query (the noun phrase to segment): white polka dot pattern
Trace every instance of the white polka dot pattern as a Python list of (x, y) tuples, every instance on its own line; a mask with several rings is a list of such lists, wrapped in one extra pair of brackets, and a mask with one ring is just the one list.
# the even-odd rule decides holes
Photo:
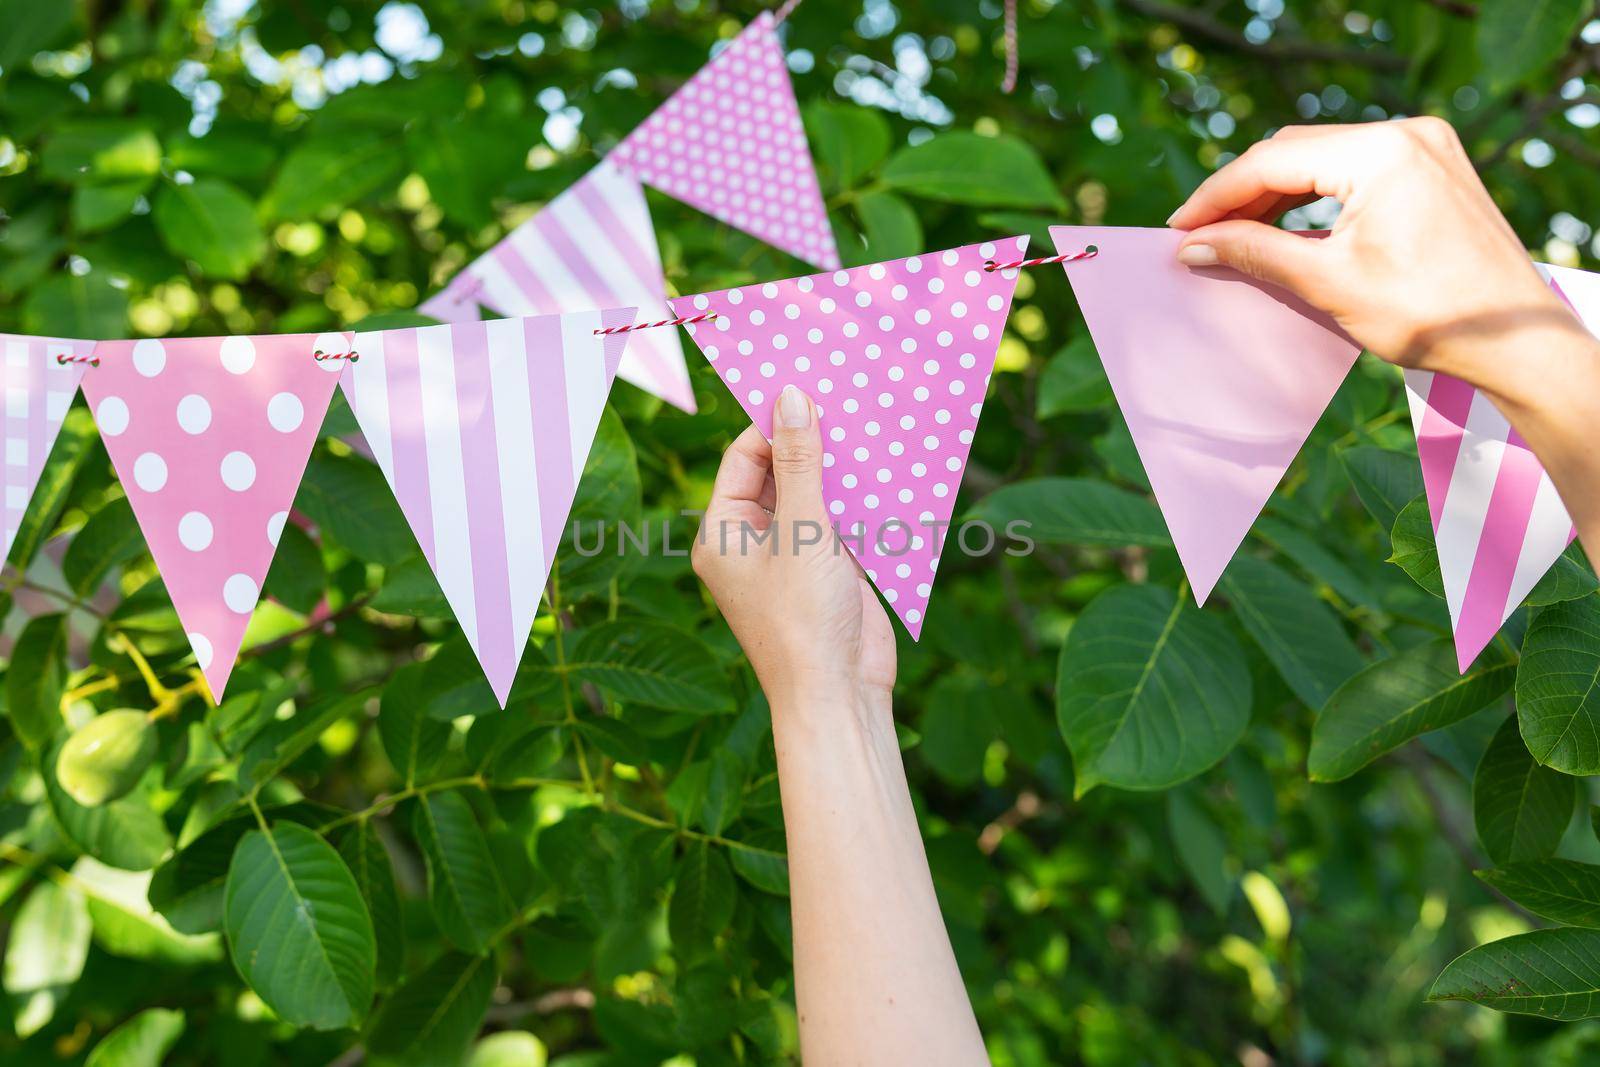
[(101, 364), (83, 378), (84, 391), (107, 448), (212, 693), (221, 697), (338, 377), (312, 358), (313, 349), (349, 351), (351, 334), (326, 334), (101, 342), (95, 350)]
[(708, 307), (721, 317), (713, 323), (687, 327), (710, 362), (758, 427), (771, 438), (773, 402), (786, 384), (806, 391), (819, 406), (824, 448), (823, 492), (848, 546), (915, 638), (919, 636), (954, 504), (1016, 282), (1016, 271), (983, 271), (986, 259), (1022, 258), (1026, 236), (881, 264), (673, 300), (679, 315)]
[(803, 260), (827, 269), (836, 268), (840, 262), (772, 15), (763, 13), (613, 150), (607, 159), (642, 181)]

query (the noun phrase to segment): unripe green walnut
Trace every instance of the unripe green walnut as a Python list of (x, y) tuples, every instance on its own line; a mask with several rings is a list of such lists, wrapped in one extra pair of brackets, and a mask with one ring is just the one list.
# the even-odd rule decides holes
[(71, 735), (60, 749), (56, 767), (57, 780), (67, 794), (84, 806), (95, 807), (117, 799), (132, 790), (156, 755), (158, 742), (156, 731), (145, 712), (125, 709), (102, 713)]

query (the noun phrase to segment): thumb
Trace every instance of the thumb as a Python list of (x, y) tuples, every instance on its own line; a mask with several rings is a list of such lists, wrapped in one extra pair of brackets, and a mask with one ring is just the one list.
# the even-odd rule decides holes
[(1229, 220), (1198, 228), (1186, 235), (1179, 248), (1178, 259), (1185, 266), (1198, 268), (1216, 266), (1228, 267), (1257, 280), (1281, 286), (1316, 306), (1326, 272), (1326, 253), (1321, 238), (1303, 236), (1260, 222), (1245, 220)]
[(789, 521), (808, 519), (827, 521), (821, 489), (822, 447), (815, 406), (807, 395), (793, 385), (787, 385), (781, 392), (775, 406), (773, 421), (772, 462), (776, 494), (775, 514)]

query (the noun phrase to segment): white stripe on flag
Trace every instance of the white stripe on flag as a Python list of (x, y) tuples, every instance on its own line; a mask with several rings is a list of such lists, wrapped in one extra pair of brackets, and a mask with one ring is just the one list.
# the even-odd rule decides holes
[(375, 460), (392, 486), (395, 479), (392, 432), (390, 423), (388, 370), (384, 349), (384, 334), (379, 331), (355, 336), (353, 346), (360, 358), (347, 367), (359, 407), (355, 412)]
[(513, 618), (513, 647), (521, 648), (530, 631), (549, 566), (544, 557), (540, 501), (531, 406), (525, 327), (520, 318), (488, 322), (488, 347), (504, 527)]
[(1506, 447), (1505, 438), (1508, 427), (1503, 417), (1481, 393), (1474, 393), (1461, 446), (1441, 511), (1436, 539), (1447, 602), (1452, 622), (1458, 622), (1498, 472)]
[[(600, 312), (565, 315), (562, 320), (563, 351), (568, 397), (569, 423), (571, 430), (575, 485), (581, 479), (600, 413), (605, 406), (608, 388), (602, 339), (592, 332), (602, 325)], [(593, 419), (593, 424), (579, 425), (579, 416)]]
[(1541, 472), (1540, 482), (1532, 507), (1528, 525), (1520, 551), (1506, 607), (1507, 611), (1519, 604), (1550, 569), (1553, 560), (1564, 552), (1571, 538), (1572, 522), (1548, 473)]
[(457, 390), (455, 380), (450, 325), (419, 328), (416, 335), (433, 522), (435, 565), (442, 589), (455, 591), (461, 603), (452, 603), (459, 623), (475, 651), (478, 646), (476, 608), (474, 590), (465, 469), (462, 452)]

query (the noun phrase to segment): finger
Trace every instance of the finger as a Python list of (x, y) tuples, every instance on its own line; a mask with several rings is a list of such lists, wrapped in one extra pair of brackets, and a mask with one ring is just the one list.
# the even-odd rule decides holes
[(1180, 245), (1178, 260), (1189, 267), (1226, 266), (1258, 280), (1281, 286), (1319, 307), (1326, 268), (1326, 247), (1323, 239), (1300, 236), (1260, 222), (1241, 220), (1230, 220), (1203, 227), (1188, 234)]
[(1287, 212), (1321, 199), (1317, 194), (1285, 195), (1273, 192), (1263, 194), (1248, 205), (1230, 212), (1227, 218), (1232, 219), (1242, 219), (1265, 222), (1273, 222)]
[(1259, 142), (1244, 154), (1210, 176), (1168, 220), (1168, 226), (1189, 230), (1228, 218), (1232, 212), (1250, 205), (1269, 193), (1283, 196), (1330, 195), (1341, 198), (1354, 180), (1360, 148), (1352, 142), (1363, 134), (1356, 131), (1313, 137), (1295, 137)]
[(771, 447), (758, 429), (752, 425), (739, 435), (725, 453), (715, 479), (712, 494), (712, 504), (734, 500), (762, 501), (764, 507), (770, 507), (770, 500), (763, 501), (763, 491), (771, 482), (772, 454)]
[(772, 466), (776, 492), (775, 514), (787, 521), (808, 519), (826, 521), (821, 489), (822, 447), (815, 407), (808, 396), (793, 386), (785, 386), (776, 401), (773, 415)]

